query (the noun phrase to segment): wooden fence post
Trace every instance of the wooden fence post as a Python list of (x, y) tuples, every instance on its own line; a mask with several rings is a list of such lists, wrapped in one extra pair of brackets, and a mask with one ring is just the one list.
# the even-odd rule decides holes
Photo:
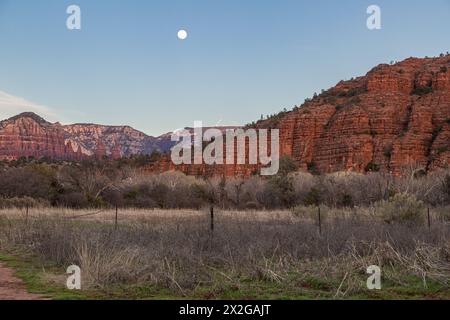
[(214, 208), (215, 207), (211, 206), (210, 211), (210, 228), (212, 234), (214, 231)]
[(117, 230), (118, 226), (118, 207), (116, 204), (115, 213), (115, 230)]
[(26, 222), (28, 225), (29, 211), (29, 204), (26, 204)]
[(319, 234), (322, 235), (322, 224), (321, 217), (321, 213), (320, 204), (318, 207), (318, 214), (319, 230)]
[(430, 209), (428, 206), (427, 210), (428, 224), (428, 228), (431, 229), (431, 218), (430, 213)]

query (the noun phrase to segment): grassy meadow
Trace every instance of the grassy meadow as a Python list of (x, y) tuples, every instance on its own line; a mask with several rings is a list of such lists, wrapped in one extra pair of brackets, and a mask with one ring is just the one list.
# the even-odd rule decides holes
[[(235, 211), (215, 209), (212, 231), (210, 209), (194, 210), (169, 210), (119, 209), (117, 217), (114, 209), (77, 210), (52, 208), (8, 209), (0, 210), (0, 260), (17, 270), (17, 275), (25, 281), (30, 292), (43, 294), (54, 299), (319, 299), (450, 299), (450, 227), (447, 207), (431, 208), (429, 216), (427, 208), (420, 208), (417, 215), (392, 218), (402, 208), (387, 203), (381, 207), (373, 206), (337, 209), (324, 206), (318, 207), (299, 206), (289, 210), (270, 211), (256, 210)], [(74, 264), (80, 266), (82, 273), (82, 291), (70, 291), (65, 288), (67, 277), (66, 268)], [(372, 265), (378, 265), (382, 271), (382, 290), (368, 290), (366, 269)]]

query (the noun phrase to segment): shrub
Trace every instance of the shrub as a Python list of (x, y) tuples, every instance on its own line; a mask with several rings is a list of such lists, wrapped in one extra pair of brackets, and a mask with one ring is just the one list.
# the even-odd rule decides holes
[(354, 207), (354, 203), (352, 195), (347, 193), (344, 193), (341, 198), (340, 203), (341, 206), (344, 207)]
[(380, 171), (380, 166), (378, 164), (371, 162), (366, 166), (365, 171), (368, 172), (376, 172)]
[(425, 207), (422, 201), (417, 200), (415, 196), (405, 193), (398, 193), (386, 201), (382, 201), (378, 203), (377, 207), (381, 216), (386, 223), (402, 223), (418, 225), (424, 222), (424, 211)]
[(157, 203), (157, 205), (161, 208), (166, 208), (167, 206), (167, 202), (169, 195), (170, 192), (169, 187), (162, 183), (156, 183), (158, 184), (154, 185), (150, 192), (151, 197), (153, 201)]
[(294, 159), (293, 159), (289, 156), (283, 156), (280, 160), (279, 172), (277, 173), (280, 175), (287, 175), (298, 170), (298, 166)]
[(1, 209), (10, 208), (16, 208), (35, 207), (33, 208), (42, 207), (49, 207), (50, 203), (47, 201), (43, 199), (36, 199), (29, 197), (15, 197), (13, 198), (0, 198), (0, 207)]
[(309, 172), (314, 175), (319, 175), (320, 173), (315, 163), (316, 162), (308, 162), (307, 164), (307, 168), (308, 172)]
[(435, 128), (432, 133), (432, 141), (436, 140), (436, 139), (443, 130), (443, 126), (439, 126)]
[(430, 93), (433, 92), (433, 88), (431, 87), (421, 87), (423, 88), (418, 88), (414, 89), (413, 94), (416, 95), (422, 96)]
[(450, 146), (442, 146), (437, 149), (437, 153), (440, 154), (444, 153), (450, 150), (449, 147)]
[(255, 201), (248, 201), (250, 202), (246, 202), (245, 207), (248, 210), (253, 210), (260, 209), (261, 207), (259, 203)]
[(196, 183), (191, 186), (192, 189), (191, 194), (192, 195), (192, 199), (195, 199), (200, 200), (205, 203), (212, 203), (214, 202), (214, 198), (212, 193), (211, 192), (206, 186), (201, 184)]
[(335, 96), (330, 96), (325, 98), (325, 102), (329, 104), (332, 104), (336, 103), (337, 99)]
[(289, 208), (293, 206), (295, 201), (295, 192), (292, 177), (285, 175), (271, 177), (263, 192), (259, 198), (260, 202), (263, 203), (266, 208)]
[(85, 196), (80, 192), (72, 191), (74, 192), (69, 192), (61, 194), (58, 198), (56, 202), (56, 204), (60, 206), (78, 209), (89, 207), (89, 203)]
[(362, 101), (360, 97), (356, 96), (353, 97), (349, 100), (347, 104), (351, 106), (351, 105), (355, 105), (356, 104), (361, 103), (361, 101)]
[(321, 202), (321, 192), (319, 189), (315, 188), (311, 188), (310, 192), (306, 195), (304, 202), (305, 205), (308, 206), (318, 206)]
[(352, 89), (348, 90), (347, 95), (348, 97), (352, 97), (357, 95), (358, 94), (358, 90), (354, 88), (350, 88)]
[(388, 144), (390, 145), (385, 146), (383, 150), (383, 153), (386, 158), (390, 159), (392, 156), (393, 149), (393, 145), (392, 144)]
[(450, 174), (447, 174), (445, 177), (443, 185), (444, 193), (449, 199), (450, 197)]
[(27, 197), (40, 198), (44, 199), (49, 197), (52, 193), (52, 177), (48, 176), (44, 171), (33, 167), (28, 167), (24, 168), (10, 168), (10, 169), (0, 173), (0, 195), (6, 198), (23, 197)]

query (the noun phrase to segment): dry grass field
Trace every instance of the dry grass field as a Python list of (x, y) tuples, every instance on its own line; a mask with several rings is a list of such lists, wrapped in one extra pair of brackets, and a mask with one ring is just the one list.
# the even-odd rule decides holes
[[(78, 297), (98, 299), (111, 298), (140, 299), (188, 298), (209, 299), (235, 298), (254, 299), (327, 299), (450, 298), (450, 227), (447, 221), (448, 208), (431, 209), (429, 221), (426, 209), (420, 219), (401, 221), (389, 221), (374, 207), (346, 209), (330, 209), (323, 206), (320, 211), (315, 207), (298, 207), (287, 211), (231, 211), (215, 210), (213, 231), (209, 208), (202, 210), (146, 210), (118, 209), (117, 226), (115, 210), (74, 210), (50, 208), (17, 209), (0, 210), (0, 249), (4, 260), (14, 263), (33, 292), (56, 298), (74, 298)], [(82, 290), (76, 293), (65, 290), (66, 268), (74, 264), (80, 266), (82, 271)], [(368, 291), (366, 268), (371, 265), (378, 265), (382, 270), (382, 290)]]

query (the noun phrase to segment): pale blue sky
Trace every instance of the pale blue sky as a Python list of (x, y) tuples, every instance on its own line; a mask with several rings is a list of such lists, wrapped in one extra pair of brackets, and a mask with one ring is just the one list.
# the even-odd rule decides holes
[[(375, 65), (414, 56), (434, 56), (450, 50), (450, 0), (413, 1), (409, 0), (349, 0), (345, 1), (259, 0), (69, 0), (0, 0), (0, 117), (4, 118), (27, 109), (36, 110), (52, 121), (73, 122), (91, 122), (107, 124), (127, 124), (154, 136), (183, 126), (192, 126), (195, 120), (202, 120), (205, 125), (223, 124), (234, 125), (243, 124), (259, 119), (260, 115), (277, 112), (285, 107), (290, 108), (323, 89), (329, 88), (341, 80), (364, 74)], [(66, 30), (66, 7), (77, 3), (82, 9), (82, 31)], [(369, 31), (366, 27), (366, 9), (373, 3), (382, 8), (382, 31)], [(176, 35), (181, 27), (189, 31), (188, 40), (180, 41)]]

